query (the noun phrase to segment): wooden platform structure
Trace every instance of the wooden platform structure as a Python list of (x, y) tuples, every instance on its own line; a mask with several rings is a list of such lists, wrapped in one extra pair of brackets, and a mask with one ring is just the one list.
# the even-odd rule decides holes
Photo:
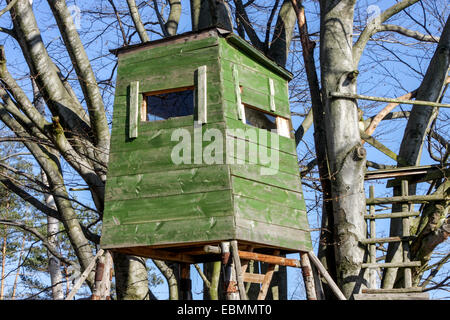
[[(118, 58), (118, 65), (111, 137), (111, 144), (105, 193), (105, 206), (100, 244), (102, 249), (155, 259), (181, 263), (182, 298), (189, 299), (189, 265), (221, 260), (227, 270), (228, 283), (227, 290), (229, 299), (234, 298), (244, 282), (254, 282), (262, 284), (259, 299), (264, 299), (276, 265), (301, 267), (307, 284), (310, 300), (315, 298), (309, 255), (312, 245), (299, 173), (295, 140), (293, 136), (287, 84), (294, 76), (247, 42), (231, 32), (215, 27), (197, 32), (190, 32), (154, 41), (123, 47), (112, 51)], [(249, 260), (263, 261), (271, 265), (265, 275), (249, 274), (246, 270)], [(173, 155), (179, 146), (181, 139), (193, 148), (183, 150), (182, 161), (174, 161)], [(205, 161), (206, 150), (211, 149), (212, 141), (222, 143), (223, 149), (216, 149), (209, 162)], [(280, 257), (290, 253), (299, 253), (302, 259), (294, 260)], [(277, 156), (275, 167), (260, 156)]]
[[(420, 267), (421, 261), (410, 261), (410, 245), (414, 237), (409, 234), (410, 226), (410, 218), (419, 216), (421, 212), (413, 211), (412, 205), (418, 203), (426, 203), (434, 201), (441, 201), (445, 199), (443, 194), (431, 195), (408, 195), (408, 184), (429, 181), (440, 178), (449, 178), (449, 167), (429, 166), (414, 166), (412, 167), (403, 167), (388, 169), (368, 171), (365, 176), (365, 180), (372, 180), (389, 179), (386, 185), (388, 187), (401, 186), (401, 195), (397, 196), (380, 198), (375, 198), (375, 193), (373, 185), (369, 187), (369, 197), (366, 201), (369, 213), (364, 216), (370, 229), (369, 238), (360, 241), (361, 244), (367, 246), (369, 257), (369, 262), (362, 264), (362, 268), (371, 268), (369, 285), (369, 289), (363, 289), (360, 294), (355, 294), (353, 298), (356, 300), (425, 300), (429, 299), (428, 293), (424, 292), (425, 288), (417, 287), (413, 287), (412, 283), (411, 268)], [(376, 270), (385, 268), (399, 268), (403, 274), (404, 288), (382, 289), (377, 288), (376, 277)], [(376, 256), (377, 244), (390, 243), (393, 242), (401, 242), (403, 254), (403, 261), (397, 262), (379, 263)], [(382, 238), (376, 238), (376, 221), (379, 219), (393, 219), (401, 217), (403, 225), (403, 234), (399, 236)], [(376, 213), (376, 207), (387, 204), (401, 204), (401, 211), (388, 213)]]

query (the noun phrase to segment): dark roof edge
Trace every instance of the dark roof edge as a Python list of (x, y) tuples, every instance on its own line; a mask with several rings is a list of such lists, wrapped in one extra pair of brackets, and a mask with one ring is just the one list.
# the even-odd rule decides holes
[(277, 73), (283, 77), (288, 80), (293, 80), (293, 74), (289, 71), (275, 62), (271, 58), (267, 57), (264, 53), (257, 49), (248, 42), (235, 34), (230, 32), (225, 38), (232, 44), (238, 47), (251, 56), (266, 67)]
[[(194, 32), (194, 31), (187, 32), (180, 34), (175, 35), (167, 38), (163, 38), (156, 40), (140, 43), (132, 45), (123, 46), (118, 48), (109, 50), (111, 53), (117, 56), (122, 53), (128, 52), (138, 48), (142, 48), (149, 47), (162, 43), (179, 39), (185, 38), (189, 36), (197, 35), (205, 33), (212, 31), (217, 31), (217, 27), (213, 27), (209, 28), (203, 29), (202, 30)], [(221, 32), (216, 32), (219, 33)]]
[(169, 38), (165, 38), (138, 44), (125, 46), (110, 50), (111, 53), (117, 56), (120, 54), (131, 51), (160, 44), (166, 42), (206, 33), (213, 31), (219, 36), (223, 37), (230, 43), (234, 45), (272, 71), (278, 74), (287, 80), (292, 80), (293, 76), (291, 72), (279, 65), (259, 50), (254, 47), (248, 42), (232, 32), (227, 30), (215, 27), (208, 28), (197, 31), (192, 31), (176, 35)]

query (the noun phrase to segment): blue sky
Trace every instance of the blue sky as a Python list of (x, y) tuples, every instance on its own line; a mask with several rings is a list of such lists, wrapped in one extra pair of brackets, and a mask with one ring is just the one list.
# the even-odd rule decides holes
[[(386, 36), (379, 41), (369, 43), (359, 66), (358, 93), (386, 97), (396, 97), (417, 88), (435, 47), (435, 43), (420, 46), (413, 39)], [(115, 57), (108, 51), (121, 45), (121, 38), (114, 24), (101, 38), (97, 36), (106, 23), (87, 14), (83, 11), (100, 5), (81, 1), (67, 1), (69, 5), (76, 5), (81, 8), (80, 28), (90, 59), (102, 55), (102, 59), (92, 59), (98, 80), (109, 78), (114, 69)], [(53, 56), (64, 71), (70, 71), (71, 67), (66, 53), (61, 46), (59, 36), (54, 27), (54, 21), (45, 0), (35, 0), (33, 5), (45, 42), (53, 52)], [(392, 120), (381, 123), (373, 136), (397, 153), (406, 122), (402, 120)], [(0, 35), (0, 42), (4, 42), (10, 71), (21, 79), (20, 83), (29, 90), (30, 86), (25, 73), (27, 69), (19, 48), (15, 42)], [(301, 73), (302, 65), (299, 40), (295, 39), (292, 46), (294, 52), (290, 57), (287, 67), (296, 76), (291, 86), (291, 97), (295, 96), (302, 90), (306, 88), (305, 75)], [(358, 7), (355, 13), (355, 19), (359, 19), (364, 23), (379, 7), (381, 11), (397, 2), (389, 0), (377, 1), (363, 1), (358, 1)], [(426, 21), (427, 30), (421, 27), (408, 15), (402, 13), (388, 22), (406, 26), (424, 33), (430, 30), (434, 35), (439, 33), (439, 25), (433, 21)], [(288, 268), (289, 284), (288, 298), (304, 298), (303, 288), (300, 270)], [(317, 1), (305, 1), (309, 30), (312, 35), (319, 31), (318, 6)], [(368, 152), (367, 159), (379, 163), (394, 165), (393, 161), (367, 144), (365, 146)], [(314, 150), (312, 127), (297, 148), (300, 159), (309, 150)], [(190, 31), (190, 14), (187, 0), (182, 0), (184, 7), (178, 33)], [(360, 101), (359, 106), (365, 111), (364, 118), (375, 115), (385, 104), (380, 103), (370, 103), (366, 101)], [(197, 275), (197, 271), (192, 267), (194, 298), (201, 299), (202, 281)], [(387, 195), (390, 191), (385, 188), (384, 181), (380, 182), (367, 182), (366, 186), (374, 183), (377, 196)], [(309, 218), (311, 228), (319, 228), (320, 218), (315, 209), (310, 211)], [(295, 102), (291, 104), (293, 111), (303, 113), (311, 107), (306, 102)], [(308, 204), (312, 205), (318, 195), (305, 185), (303, 189)], [(161, 299), (168, 298), (168, 289), (165, 284), (153, 289), (154, 293)], [(416, 5), (408, 12), (418, 21), (424, 21), (421, 7)], [(105, 95), (105, 102), (110, 118), (112, 115), (113, 92), (109, 91)], [(376, 226), (380, 237), (388, 235), (387, 220)], [(83, 192), (74, 193), (78, 200), (88, 203), (92, 201), (88, 193)], [(77, 175), (66, 165), (66, 179), (73, 180), (74, 184), (78, 183)], [(9, 14), (0, 18), (0, 26), (9, 27)], [(255, 21), (265, 23), (268, 13), (261, 13), (256, 16)], [(420, 164), (433, 163), (425, 150)], [(293, 116), (294, 129), (301, 123), (302, 118)], [(410, 110), (407, 105), (402, 105), (393, 111)], [(448, 7), (441, 10), (442, 18), (448, 16)], [(317, 232), (312, 232), (313, 241), (317, 249)], [(319, 65), (319, 49), (315, 50), (317, 67)], [(155, 40), (160, 37), (153, 33), (149, 33), (151, 40)], [(444, 293), (438, 292), (434, 297), (445, 297)], [(448, 250), (448, 243), (443, 245), (441, 251)], [(135, 35), (131, 43), (137, 43), (139, 39)], [(360, 31), (355, 29), (354, 39), (356, 39)], [(144, 16), (151, 12), (147, 9), (142, 12)], [(449, 103), (448, 93), (443, 102)], [(394, 43), (394, 39), (400, 39), (402, 43)], [(0, 7), (5, 6), (5, 1), (0, 1)], [(389, 51), (393, 52), (404, 61), (401, 61)], [(151, 26), (157, 31), (159, 26)], [(126, 3), (122, 0), (121, 5)], [(314, 41), (318, 38), (313, 36)]]

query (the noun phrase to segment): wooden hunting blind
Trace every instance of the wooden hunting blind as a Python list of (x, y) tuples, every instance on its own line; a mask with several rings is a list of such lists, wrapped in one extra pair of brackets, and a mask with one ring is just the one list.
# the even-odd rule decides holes
[[(173, 37), (117, 49), (118, 63), (109, 164), (106, 186), (105, 205), (101, 243), (101, 248), (152, 258), (192, 263), (210, 261), (218, 258), (201, 249), (206, 245), (217, 245), (224, 241), (237, 240), (240, 247), (251, 246), (253, 251), (262, 253), (277, 250), (281, 253), (308, 251), (312, 249), (298, 166), (296, 147), (293, 137), (288, 96), (288, 82), (293, 76), (236, 35), (216, 28), (212, 28), (196, 33), (187, 33)], [(275, 161), (260, 161), (260, 155)]]

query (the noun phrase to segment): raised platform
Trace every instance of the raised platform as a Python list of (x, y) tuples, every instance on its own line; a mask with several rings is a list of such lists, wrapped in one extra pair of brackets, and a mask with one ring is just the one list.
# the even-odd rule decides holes
[[(184, 263), (199, 263), (217, 261), (221, 259), (219, 254), (205, 251), (205, 246), (220, 246), (221, 241), (211, 241), (207, 242), (201, 242), (178, 244), (155, 246), (140, 246), (117, 248), (102, 248), (112, 251), (154, 259)], [(268, 254), (272, 254), (275, 250), (279, 250), (280, 254), (299, 253), (301, 250), (296, 251), (294, 250), (245, 241), (238, 241), (238, 250), (247, 251), (251, 251), (255, 253)]]

